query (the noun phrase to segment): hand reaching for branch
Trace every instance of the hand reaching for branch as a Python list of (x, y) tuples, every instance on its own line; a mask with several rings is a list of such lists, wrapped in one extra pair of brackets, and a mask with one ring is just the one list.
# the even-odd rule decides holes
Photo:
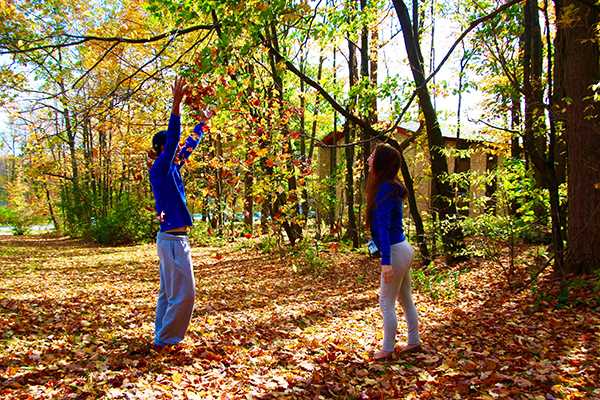
[(176, 77), (172, 87), (173, 100), (173, 104), (172, 113), (175, 115), (180, 115), (180, 105), (183, 99), (187, 93), (187, 85), (183, 77)]

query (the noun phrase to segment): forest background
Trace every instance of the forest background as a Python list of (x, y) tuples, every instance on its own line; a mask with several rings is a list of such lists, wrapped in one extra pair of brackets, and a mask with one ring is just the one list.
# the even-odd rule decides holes
[[(600, 234), (597, 108), (595, 88), (598, 82), (597, 5), (580, 1), (440, 2), (364, 1), (172, 2), (165, 1), (37, 2), (3, 1), (0, 45), (3, 107), (7, 122), (4, 132), (0, 190), (2, 220), (20, 234), (36, 222), (49, 219), (57, 231), (106, 243), (131, 243), (151, 239), (157, 228), (147, 176), (147, 151), (152, 134), (165, 125), (173, 73), (184, 75), (194, 89), (187, 102), (184, 125), (189, 130), (203, 107), (216, 109), (209, 134), (185, 170), (190, 208), (200, 221), (193, 233), (201, 242), (263, 235), (264, 246), (280, 248), (301, 243), (309, 249), (321, 242), (345, 243), (359, 249), (368, 238), (363, 221), (366, 158), (375, 142), (387, 142), (403, 150), (413, 145), (426, 165), (415, 177), (403, 167), (403, 179), (411, 189), (422, 178), (431, 182), (427, 209), (418, 209), (416, 195), (409, 199), (408, 227), (420, 249), (423, 265), (440, 255), (455, 260), (512, 246), (521, 239), (541, 245), (541, 269), (551, 265), (558, 274), (592, 272), (600, 263)], [(445, 147), (444, 137), (459, 137), (495, 144), (493, 152), (501, 161), (497, 168), (482, 173), (457, 167), (449, 171), (448, 158), (469, 162), (474, 146)], [(329, 150), (331, 165), (326, 178), (317, 174), (318, 156)], [(474, 185), (494, 185), (493, 195), (476, 197), (468, 194)], [(410, 138), (400, 138), (394, 134), (396, 126), (420, 127)], [(344, 143), (325, 144), (322, 139), (338, 131)], [(477, 201), (486, 212), (474, 216), (466, 212)], [(473, 239), (486, 237), (503, 245)]]

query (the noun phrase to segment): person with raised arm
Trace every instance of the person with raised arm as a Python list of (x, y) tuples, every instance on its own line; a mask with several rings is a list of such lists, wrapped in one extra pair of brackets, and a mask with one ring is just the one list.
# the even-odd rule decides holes
[(181, 173), (182, 167), (204, 134), (206, 118), (195, 126), (193, 134), (188, 137), (183, 146), (179, 146), (181, 134), (180, 107), (187, 90), (185, 82), (182, 78), (176, 78), (172, 88), (173, 100), (172, 109), (167, 130), (156, 133), (152, 141), (154, 159), (149, 170), (150, 180), (154, 197), (157, 217), (160, 222), (160, 230), (157, 235), (157, 249), (160, 262), (160, 286), (156, 309), (154, 346), (158, 349), (176, 344), (182, 341), (191, 320), (195, 296), (195, 284), (188, 232), (193, 223), (192, 217), (187, 207), (186, 195)]

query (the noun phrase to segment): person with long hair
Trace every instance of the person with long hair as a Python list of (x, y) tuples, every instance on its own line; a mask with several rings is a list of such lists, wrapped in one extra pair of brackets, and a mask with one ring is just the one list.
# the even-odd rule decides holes
[(389, 359), (393, 356), (396, 340), (397, 323), (396, 308), (396, 299), (400, 298), (408, 327), (408, 344), (401, 352), (415, 351), (420, 349), (420, 340), (418, 326), (418, 315), (411, 294), (410, 268), (414, 253), (413, 249), (406, 239), (403, 229), (403, 200), (407, 194), (407, 190), (397, 177), (400, 167), (400, 153), (389, 144), (378, 144), (368, 159), (369, 171), (366, 193), (367, 197), (366, 222), (371, 231), (372, 237), (380, 252), (381, 258), (381, 272), (379, 302), (383, 318), (384, 335), (382, 349), (373, 355), (375, 360), (382, 360)]

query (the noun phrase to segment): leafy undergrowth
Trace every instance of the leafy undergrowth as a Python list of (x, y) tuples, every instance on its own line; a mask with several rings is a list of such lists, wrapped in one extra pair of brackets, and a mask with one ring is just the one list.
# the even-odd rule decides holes
[[(597, 287), (593, 280), (573, 282), (566, 298), (548, 276), (541, 278), (536, 291), (525, 290), (518, 294), (507, 289), (496, 266), (479, 261), (457, 265), (453, 293), (433, 297), (425, 291), (415, 293), (425, 351), (386, 363), (372, 363), (368, 357), (381, 338), (381, 320), (377, 304), (377, 270), (375, 262), (353, 254), (335, 254), (332, 267), (317, 277), (293, 272), (289, 261), (250, 251), (207, 248), (193, 248), (197, 290), (196, 306), (188, 336), (179, 352), (158, 353), (150, 349), (158, 275), (154, 245), (105, 248), (67, 239), (22, 238), (2, 237), (0, 245), (0, 398), (122, 398), (131, 399), (166, 398), (423, 398), (599, 398), (600, 312)], [(399, 338), (407, 332), (402, 319), (399, 325)]]

